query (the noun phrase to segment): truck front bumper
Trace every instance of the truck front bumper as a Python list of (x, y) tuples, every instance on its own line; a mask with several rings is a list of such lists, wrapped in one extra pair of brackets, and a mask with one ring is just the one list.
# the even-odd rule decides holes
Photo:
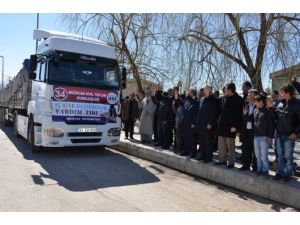
[[(40, 142), (42, 146), (47, 147), (60, 147), (83, 146), (102, 146), (117, 145), (119, 142), (120, 136), (113, 136), (108, 134), (109, 129), (113, 128), (120, 129), (120, 125), (121, 121), (119, 119), (117, 123), (112, 123), (104, 125), (70, 125), (63, 122), (54, 122), (50, 119), (44, 119), (42, 123), (41, 134), (41, 138)], [(49, 133), (46, 132), (46, 129), (58, 129), (63, 131), (63, 137), (57, 137), (49, 136)]]

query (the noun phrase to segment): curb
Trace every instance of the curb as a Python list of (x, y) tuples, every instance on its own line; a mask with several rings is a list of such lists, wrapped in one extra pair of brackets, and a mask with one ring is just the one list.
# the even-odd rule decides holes
[(272, 180), (269, 178), (262, 178), (252, 174), (250, 171), (239, 171), (237, 168), (229, 170), (223, 167), (210, 164), (199, 163), (199, 161), (187, 159), (184, 157), (179, 156), (169, 151), (160, 151), (150, 146), (146, 146), (142, 144), (133, 144), (128, 141), (120, 141), (119, 145), (109, 147), (116, 150), (133, 156), (151, 161), (165, 166), (174, 169), (193, 175), (213, 181), (239, 190), (265, 198), (274, 201), (299, 209), (300, 209), (300, 181), (292, 181), (288, 183), (282, 183)]

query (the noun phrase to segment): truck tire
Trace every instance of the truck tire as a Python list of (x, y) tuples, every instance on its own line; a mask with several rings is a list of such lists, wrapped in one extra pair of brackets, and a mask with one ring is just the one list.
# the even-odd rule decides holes
[(28, 124), (28, 140), (32, 153), (38, 153), (42, 151), (42, 147), (41, 146), (37, 146), (33, 143), (35, 143), (34, 126), (34, 122), (32, 118), (30, 118)]
[(106, 150), (105, 149), (105, 146), (99, 146), (98, 145), (97, 150), (102, 151)]
[(15, 137), (20, 138), (21, 137), (19, 133), (18, 132), (18, 128), (17, 130), (18, 126), (17, 128), (18, 124), (17, 115), (16, 113), (14, 120), (13, 129), (14, 127), (14, 133)]
[(0, 107), (0, 123), (3, 124), (4, 123), (3, 116), (4, 118), (4, 114), (3, 107)]
[(5, 115), (6, 117), (6, 110), (4, 107), (3, 111), (4, 109), (3, 114), (4, 119), (3, 117), (4, 122), (4, 126), (7, 127), (10, 125), (9, 120), (6, 120)]

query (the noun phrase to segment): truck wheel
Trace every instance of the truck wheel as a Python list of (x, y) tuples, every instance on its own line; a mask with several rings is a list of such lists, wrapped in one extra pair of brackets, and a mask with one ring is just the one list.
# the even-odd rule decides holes
[(98, 145), (97, 150), (102, 151), (106, 150), (105, 149), (105, 146), (99, 146)]
[(34, 126), (34, 123), (32, 118), (29, 119), (28, 134), (28, 141), (32, 152), (34, 153), (38, 153), (42, 151), (42, 148), (39, 146), (37, 146), (33, 143), (35, 143)]
[(14, 133), (15, 137), (19, 138), (20, 136), (20, 134), (18, 132), (18, 121), (17, 117), (18, 119), (17, 114), (14, 119), (14, 125), (13, 123), (14, 127)]
[(9, 120), (6, 120), (5, 115), (6, 117), (6, 111), (4, 107), (3, 117), (5, 118), (3, 118), (4, 122), (4, 126), (6, 127), (10, 125)]
[(4, 120), (4, 126), (7, 127), (9, 126), (9, 122), (5, 119)]
[(4, 122), (3, 117), (4, 119), (4, 111), (2, 107), (0, 107), (0, 123), (3, 124)]

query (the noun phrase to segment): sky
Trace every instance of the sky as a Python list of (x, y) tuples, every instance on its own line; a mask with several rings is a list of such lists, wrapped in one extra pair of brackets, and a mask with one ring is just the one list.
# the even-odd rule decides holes
[[(8, 81), (9, 77), (14, 77), (22, 67), (22, 64), (25, 58), (30, 58), (30, 55), (35, 53), (35, 40), (33, 40), (33, 31), (36, 27), (36, 14), (25, 13), (13, 14), (4, 13), (0, 13), (0, 55), (4, 57), (4, 71), (5, 83)], [(39, 14), (39, 29), (45, 29), (61, 31), (66, 31), (66, 27), (62, 26), (62, 14), (56, 14)], [(2, 67), (2, 61), (0, 65)]]
[[(35, 40), (33, 40), (33, 31), (36, 27), (36, 13), (0, 13), (0, 56), (5, 56), (5, 64), (4, 79), (6, 85), (10, 77), (14, 77), (22, 67), (22, 64), (25, 58), (30, 58), (30, 55), (35, 53)], [(55, 13), (39, 13), (39, 23), (40, 29), (47, 29), (52, 30), (63, 31), (68, 32), (67, 27), (63, 25), (62, 20), (63, 14)], [(270, 82), (269, 78), (263, 80), (265, 87), (269, 86)], [(0, 68), (2, 65), (0, 63)]]

